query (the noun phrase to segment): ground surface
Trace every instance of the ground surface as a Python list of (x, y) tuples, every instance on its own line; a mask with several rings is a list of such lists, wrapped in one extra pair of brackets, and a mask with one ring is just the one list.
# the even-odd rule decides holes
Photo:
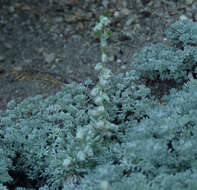
[(111, 60), (107, 66), (115, 73), (119, 73), (128, 70), (132, 64), (132, 55), (146, 45), (152, 43), (165, 41), (165, 32), (169, 25), (180, 19), (180, 15), (184, 15), (196, 22), (197, 16), (197, 2), (189, 0), (112, 0), (51, 0), (51, 4), (46, 0), (12, 0), (0, 0), (0, 109), (5, 109), (8, 101), (14, 99), (18, 102), (29, 96), (34, 96), (38, 94), (42, 94), (46, 97), (50, 94), (54, 94), (61, 89), (61, 85), (64, 85), (73, 81), (80, 82), (90, 79), (96, 82), (98, 74), (93, 70), (95, 66), (100, 60), (100, 55), (99, 42), (93, 35), (92, 30), (98, 17), (103, 14), (107, 6), (111, 15), (111, 29), (113, 34), (109, 43), (109, 55)]

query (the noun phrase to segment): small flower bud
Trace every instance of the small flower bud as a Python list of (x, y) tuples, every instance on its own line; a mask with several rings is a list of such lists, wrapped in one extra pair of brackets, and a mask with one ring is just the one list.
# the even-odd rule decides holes
[(102, 78), (100, 78), (99, 81), (100, 85), (104, 87), (110, 83), (106, 80)]
[(101, 71), (103, 67), (102, 63), (98, 63), (97, 65), (96, 63), (95, 70), (97, 71)]
[(103, 63), (107, 62), (108, 58), (106, 54), (104, 53), (102, 53), (102, 62), (105, 62)]
[(90, 116), (91, 115), (95, 117), (100, 114), (99, 113), (97, 110), (90, 110), (89, 114), (90, 112)]
[(86, 159), (86, 155), (83, 153), (85, 152), (79, 151), (77, 155), (77, 157), (80, 161), (84, 161)]
[(85, 134), (85, 129), (83, 128), (79, 128), (77, 131), (76, 138), (79, 139), (84, 139), (84, 137), (86, 133)]
[(96, 97), (95, 102), (97, 105), (102, 105), (103, 103), (103, 98), (101, 96), (97, 96), (99, 97)]
[(105, 79), (109, 79), (111, 72), (109, 69), (105, 69), (104, 71), (103, 78)]
[(105, 110), (104, 106), (98, 106), (97, 111), (101, 113), (103, 113)]
[(101, 46), (103, 47), (107, 47), (107, 41), (105, 40), (101, 40)]
[(84, 150), (88, 156), (94, 156), (94, 154), (92, 148), (90, 146), (86, 146), (85, 150)]
[(92, 89), (90, 94), (92, 95), (90, 96), (97, 96), (99, 92), (99, 89), (96, 87)]
[(101, 16), (100, 19), (100, 23), (101, 21), (102, 25), (107, 26), (110, 22), (110, 20), (105, 16)]
[(110, 189), (110, 185), (108, 181), (105, 180), (101, 182), (100, 185), (101, 189), (104, 190), (109, 190)]
[(63, 163), (63, 166), (66, 168), (70, 165), (71, 161), (71, 160), (70, 156), (69, 158), (65, 159)]
[(103, 25), (100, 23), (96, 24), (96, 25), (93, 30), (96, 32), (97, 31), (103, 30), (102, 29)]
[(99, 128), (104, 127), (105, 123), (102, 121), (98, 121), (96, 124), (97, 127)]
[(103, 93), (102, 96), (105, 101), (110, 102), (110, 100), (107, 94), (105, 93)]

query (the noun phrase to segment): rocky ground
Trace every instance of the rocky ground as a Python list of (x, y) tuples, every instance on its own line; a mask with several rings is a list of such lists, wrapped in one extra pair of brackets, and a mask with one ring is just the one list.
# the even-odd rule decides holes
[(187, 0), (88, 0), (16, 0), (12, 1), (8, 0), (0, 0), (0, 109), (6, 109), (6, 105), (10, 100), (14, 99), (18, 102), (29, 96), (34, 96), (42, 93), (45, 97), (60, 90), (62, 85), (65, 85), (73, 81), (82, 82), (91, 78), (95, 83), (98, 75), (94, 69), (95, 65), (100, 61), (100, 51), (99, 40), (94, 37), (92, 30), (95, 25), (97, 18), (104, 13), (107, 8), (110, 12), (111, 28), (113, 34), (109, 42), (109, 51), (110, 61), (107, 67), (111, 69), (113, 73), (119, 73), (128, 70), (132, 65), (132, 55), (144, 46), (153, 43), (165, 41), (165, 32), (169, 25), (180, 19), (181, 16), (185, 16), (195, 21), (197, 20), (197, 1)]

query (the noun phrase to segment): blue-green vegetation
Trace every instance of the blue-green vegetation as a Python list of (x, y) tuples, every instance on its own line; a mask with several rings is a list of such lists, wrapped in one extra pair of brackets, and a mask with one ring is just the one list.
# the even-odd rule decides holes
[[(197, 81), (195, 77), (196, 55), (195, 37), (197, 33), (197, 24), (186, 20), (173, 24), (168, 30), (169, 46), (161, 44), (155, 44), (149, 47), (145, 47), (142, 51), (134, 55), (136, 61), (132, 66), (132, 70), (118, 75), (111, 74), (107, 79), (107, 88), (100, 83), (94, 88), (90, 88), (93, 84), (90, 80), (80, 84), (74, 82), (64, 87), (56, 95), (45, 98), (41, 96), (29, 97), (19, 104), (12, 100), (8, 103), (6, 111), (0, 111), (0, 189), (9, 189), (14, 187), (18, 190), (28, 190), (32, 189), (47, 190), (131, 190), (172, 190), (176, 189), (183, 190), (197, 190), (197, 116)], [(172, 79), (179, 83), (184, 82), (180, 90), (171, 89), (170, 94), (157, 101), (151, 94), (151, 90), (143, 84), (143, 77), (154, 81)], [(23, 176), (23, 184), (17, 183), (19, 176)], [(188, 80), (188, 73), (193, 73), (193, 80)], [(103, 67), (99, 67), (103, 72), (108, 70)], [(106, 76), (101, 72), (100, 78)]]
[(168, 80), (173, 80), (179, 83), (188, 81), (188, 75), (190, 71), (196, 74), (197, 70), (195, 70), (196, 66), (197, 58), (197, 47), (196, 49), (197, 41), (197, 23), (187, 20), (182, 20), (184, 21), (179, 21), (171, 25), (169, 29), (167, 30), (166, 35), (169, 40), (169, 44), (168, 45), (160, 43), (151, 45), (143, 48), (140, 52), (137, 53), (133, 56), (135, 61), (132, 65), (132, 68), (136, 70), (139, 76), (144, 78), (148, 78), (151, 80), (161, 80), (159, 81)]

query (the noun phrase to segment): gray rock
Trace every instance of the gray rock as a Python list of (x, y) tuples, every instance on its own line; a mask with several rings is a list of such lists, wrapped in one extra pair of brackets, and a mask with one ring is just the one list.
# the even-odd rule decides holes
[(51, 54), (46, 54), (45, 57), (45, 62), (49, 64), (50, 64), (54, 61), (55, 57), (55, 54), (53, 53), (49, 53)]
[(5, 57), (0, 55), (0, 62), (3, 62), (5, 59)]

